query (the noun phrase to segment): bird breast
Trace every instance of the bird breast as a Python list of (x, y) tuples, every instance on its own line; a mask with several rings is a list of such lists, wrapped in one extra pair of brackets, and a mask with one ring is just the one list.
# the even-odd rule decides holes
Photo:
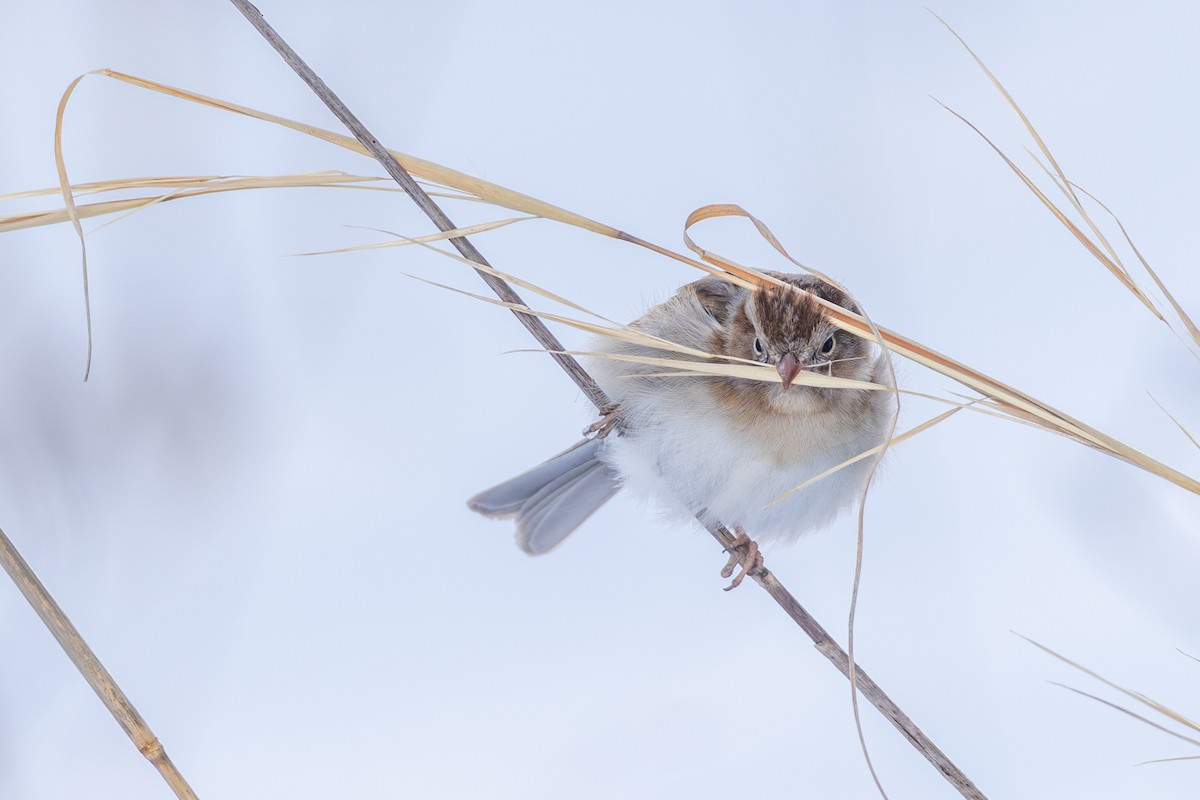
[(705, 520), (743, 527), (759, 541), (790, 540), (826, 524), (857, 498), (870, 470), (871, 459), (862, 460), (780, 500), (800, 484), (878, 444), (887, 415), (872, 415), (866, 425), (847, 426), (837, 414), (815, 404), (813, 415), (764, 411), (756, 418), (743, 413), (731, 417), (718, 395), (695, 384), (695, 378), (689, 390), (678, 387), (648, 395), (625, 398), (633, 423), (624, 435), (610, 437), (601, 456), (619, 472), (626, 486), (685, 518), (700, 514)]

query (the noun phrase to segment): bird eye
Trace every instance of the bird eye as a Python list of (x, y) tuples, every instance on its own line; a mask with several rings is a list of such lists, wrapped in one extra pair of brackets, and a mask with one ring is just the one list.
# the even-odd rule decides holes
[(761, 355), (763, 352), (763, 347), (761, 342), (759, 338), (755, 338), (754, 343), (754, 348), (756, 352)]
[(831, 335), (823, 344), (820, 351), (822, 355), (828, 355), (833, 352), (835, 344), (835, 339)]

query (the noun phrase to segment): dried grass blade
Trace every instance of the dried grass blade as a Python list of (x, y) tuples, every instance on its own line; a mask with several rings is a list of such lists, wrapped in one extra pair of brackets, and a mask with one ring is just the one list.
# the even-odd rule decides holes
[[(1200, 482), (1073, 418), (980, 372), (887, 329), (874, 326), (869, 320), (814, 295), (809, 295), (823, 307), (834, 324), (865, 339), (876, 341), (895, 352), (956, 380), (1000, 402), (1007, 411), (1009, 406), (1051, 431), (1061, 433), (1094, 448), (1158, 475), (1194, 493), (1200, 494)], [(1025, 183), (1045, 202), (1097, 257), (1104, 261), (1104, 256), (1005, 155), (992, 145)], [(713, 205), (700, 208), (689, 217), (688, 224), (713, 217), (734, 215), (749, 217), (761, 230), (764, 226), (737, 205)], [(750, 277), (769, 278), (695, 246), (695, 251), (737, 268)], [(803, 269), (782, 247), (776, 247), (780, 253)], [(1158, 314), (1152, 305), (1148, 305), (1152, 312)]]
[(1200, 329), (1183, 307), (1179, 303), (1141, 253), (1125, 231), (1124, 227), (1118, 219), (1118, 223), (1127, 241), (1142, 265), (1182, 322), (1196, 346), (1200, 348)]
[[(699, 269), (716, 274), (748, 287), (754, 284), (736, 276), (730, 276), (705, 264), (639, 238), (613, 227), (537, 199), (430, 161), (389, 149), (390, 153), (410, 174), (465, 193), (481, 201), (556, 221), (643, 247)], [(282, 126), (364, 155), (371, 155), (355, 138), (233, 103), (113, 70), (104, 69), (93, 73), (178, 98)]]
[(1113, 259), (1119, 261), (1115, 252), (1099, 228), (1095, 224), (1071, 189), (1071, 185), (1064, 172), (1038, 132), (1019, 105), (999, 80), (960, 35), (938, 15), (933, 14), (963, 46), (1017, 115), (1039, 149), (1050, 163), (1066, 188), (1066, 192), (1069, 200)]
[[(584, 332), (616, 339), (635, 345), (677, 352), (700, 352), (641, 332), (629, 327), (609, 327), (572, 318), (550, 312), (539, 311), (522, 304), (511, 303), (471, 292), (417, 276), (405, 274), (409, 277), (432, 286), (466, 296), (493, 305), (505, 308), (518, 313), (530, 315), (542, 319), (560, 323)], [(546, 352), (569, 354), (569, 351), (555, 350)]]
[(696, 224), (709, 219), (731, 216), (745, 217), (751, 220), (759, 230), (761, 235), (781, 249), (773, 234), (758, 220), (747, 212), (740, 206), (733, 204), (710, 204), (696, 209), (690, 213), (684, 223), (683, 238), (686, 246), (700, 257), (702, 261), (721, 267), (731, 274), (755, 286), (786, 286), (782, 281), (752, 268), (741, 265), (727, 258), (700, 247), (692, 238), (688, 231)]
[(1140, 762), (1134, 766), (1140, 766), (1148, 764), (1164, 763), (1177, 761), (1200, 760), (1200, 756), (1187, 756), (1185, 757), (1179, 757), (1156, 759)]
[[(498, 185), (435, 163), (393, 150), (388, 150), (406, 170), (416, 176), (465, 192), (488, 202), (522, 212), (558, 221), (615, 238), (620, 234), (617, 229)], [(318, 127), (204, 95), (113, 70), (104, 69), (94, 73), (170, 96), (282, 126), (328, 142), (360, 154), (369, 155), (366, 149), (354, 138)]]
[(859, 461), (877, 454), (918, 434), (944, 421), (958, 412), (978, 401), (969, 401), (956, 406), (928, 420), (901, 434), (892, 436), (886, 444), (877, 445), (814, 476), (771, 501), (768, 505), (775, 504), (833, 474)]
[(327, 255), (428, 243), (454, 238), (473, 235), (494, 230), (515, 223), (538, 218), (531, 216), (522, 216), (456, 228), (449, 231), (414, 237), (407, 237), (396, 234), (388, 234), (396, 237), (398, 241), (381, 242), (322, 251), (314, 251), (295, 254), (297, 256), (310, 256)]
[(976, 126), (955, 110), (935, 99), (942, 107), (969, 127), (986, 142), (1024, 184), (1081, 244), (1159, 319), (1163, 319), (1161, 314), (1151, 301), (1123, 270), (1114, 263), (1045, 193), (995, 144)]
[(1173, 415), (1151, 394), (1148, 391), (1148, 394), (1152, 400), (1160, 409), (1180, 430), (1191, 442), (1194, 446), (1200, 449), (1200, 441)]
[[(362, 190), (394, 192), (400, 191), (393, 186), (369, 186), (361, 184), (383, 181), (377, 177), (312, 173), (268, 177), (253, 177), (199, 176), (188, 178), (173, 178), (155, 179), (139, 178), (71, 185), (73, 194), (99, 194), (104, 192), (153, 187), (173, 187), (173, 191), (156, 195), (75, 205), (77, 218), (82, 219), (138, 210), (157, 203), (224, 192), (269, 188), (350, 188)], [(0, 233), (65, 222), (71, 219), (69, 210), (65, 206), (60, 209), (0, 216)], [(33, 196), (62, 192), (62, 187), (50, 190), (38, 190), (10, 195), (6, 197)]]
[[(620, 324), (546, 289), (541, 286), (496, 269), (489, 265), (479, 263), (466, 258), (457, 253), (446, 251), (424, 242), (410, 240), (420, 246), (477, 270), (534, 292), (540, 296), (571, 308), (615, 326), (620, 326)], [(461, 292), (467, 295), (493, 303), (493, 299), (467, 292)], [(508, 304), (511, 310), (519, 310), (515, 304)], [(526, 312), (538, 315), (524, 306)], [(432, 284), (446, 289), (440, 284)]]
[(1034, 640), (1017, 633), (1016, 635), (1055, 658), (1073, 667), (1100, 682), (1153, 709), (1164, 716), (1200, 733), (1200, 725), (1181, 714), (1139, 692), (1127, 689), (1109, 680), (1089, 669), (1071, 660)]
[[(778, 372), (768, 365), (755, 363), (737, 364), (723, 363), (716, 361), (696, 361), (627, 354), (581, 351), (569, 351), (569, 354), (675, 369), (679, 375), (716, 376), (745, 379), (768, 383), (780, 383)], [(804, 369), (795, 376), (793, 384), (817, 387), (879, 391), (890, 391), (890, 387), (868, 382), (834, 377)], [(629, 377), (643, 377), (642, 372)]]
[[(950, 377), (975, 390), (1037, 418), (1050, 430), (1063, 433), (1160, 476), (1194, 493), (1200, 494), (1200, 482), (1181, 473), (1100, 432), (981, 373), (886, 329), (879, 329), (879, 335), (889, 349)], [(405, 166), (424, 178), (473, 194), (483, 201), (541, 216), (635, 244), (744, 286), (761, 284), (761, 273), (748, 272), (746, 277), (729, 273), (608, 226), (496, 185), (414, 157), (397, 154)], [(363, 149), (354, 139), (280, 117), (109, 70), (102, 70), (99, 74), (156, 91), (288, 127), (361, 153)], [(815, 298), (824, 305), (835, 325), (865, 338), (875, 338), (869, 320)], [(1099, 251), (1087, 240), (1086, 245), (1095, 253)]]
[(816, 276), (827, 283), (840, 289), (848, 295), (851, 294), (835, 280), (813, 267), (802, 263), (792, 256), (764, 222), (740, 205), (734, 204), (710, 204), (694, 210), (685, 221), (683, 235), (686, 246), (707, 261), (725, 266), (759, 285), (787, 286), (787, 284), (761, 271), (738, 264), (731, 259), (700, 247), (689, 234), (689, 229), (699, 222), (720, 217), (740, 217), (750, 221), (764, 240), (786, 259), (800, 269)]
[(1176, 299), (1144, 257), (1132, 239), (1120, 218), (1104, 203), (1097, 197), (1081, 187), (1074, 185), (1078, 189), (1099, 205), (1114, 220), (1128, 245), (1184, 325), (1196, 346), (1200, 348), (1200, 329)]
[[(119, 189), (128, 189), (183, 185), (188, 182), (217, 180), (221, 176), (161, 176), (157, 177), (124, 179), (116, 181), (110, 180), (71, 184), (71, 190), (77, 196)], [(0, 194), (0, 202), (52, 195), (61, 195), (62, 187), (55, 187)]]
[(1051, 684), (1075, 693), (1107, 706), (1136, 719), (1147, 725), (1167, 734), (1192, 744), (1200, 746), (1200, 741), (1174, 731), (1139, 714), (1118, 704), (1098, 696), (1052, 680)]
[[(0, 217), (0, 233), (61, 223), (71, 220), (69, 212), (64, 208), (47, 211), (9, 215)], [(76, 216), (81, 219), (122, 212), (149, 204), (155, 201), (156, 197), (137, 198), (80, 205), (76, 207)]]
[[(1050, 168), (1034, 153), (1026, 147), (1024, 148), (1031, 158), (1066, 198), (1071, 202), (1079, 200), (1072, 190), (1080, 188), (1071, 181), (1066, 181), (1050, 171)], [(1103, 240), (1108, 257), (1108, 268), (1118, 270), (1131, 282), (1136, 283), (1122, 260), (1108, 242)], [(1087, 195), (1095, 200), (1094, 196)]]
[[(689, 355), (705, 360), (699, 361), (584, 351), (552, 351), (565, 355), (598, 357), (632, 363), (638, 363), (672, 369), (683, 375), (721, 376), (776, 383), (780, 381), (777, 372), (767, 365), (747, 361), (743, 363), (723, 363), (706, 360), (714, 358), (711, 354), (650, 335), (629, 326), (608, 327), (495, 299), (423, 278), (409, 275), (421, 282), (495, 305), (563, 324), (585, 332), (619, 340), (630, 344)], [(878, 384), (833, 377), (805, 370), (796, 376), (793, 383), (828, 388), (841, 388), (875, 390), (890, 390)], [(530, 284), (531, 291), (540, 292), (540, 288)], [(499, 277), (505, 274), (492, 270)], [(453, 257), (452, 253), (442, 254)], [(581, 308), (586, 313), (593, 313)]]
[[(814, 295), (809, 295), (823, 307), (834, 324), (865, 339), (878, 341), (890, 350), (949, 377), (999, 402), (1002, 409), (1014, 411), (1050, 431), (1059, 433), (1160, 476), (1196, 494), (1200, 494), (1200, 482), (1081, 422), (1056, 409), (986, 375), (891, 330), (875, 326), (867, 319)], [(739, 207), (730, 205), (714, 205), (700, 208), (689, 217), (689, 224), (718, 216), (751, 216)], [(1102, 261), (1104, 257), (1094, 246), (1015, 165), (1008, 161), (1014, 170), (1063, 220), (1064, 224), (1076, 231), (1081, 241)], [(721, 261), (739, 270), (741, 275), (762, 283), (771, 279), (759, 272), (735, 265), (726, 258)], [(713, 255), (697, 247), (697, 251), (712, 259)], [(781, 248), (777, 248), (785, 256), (802, 267)], [(711, 268), (705, 265), (699, 268), (712, 272)], [(1152, 312), (1157, 313), (1152, 305), (1148, 305)], [(1008, 159), (997, 149), (1002, 158)]]

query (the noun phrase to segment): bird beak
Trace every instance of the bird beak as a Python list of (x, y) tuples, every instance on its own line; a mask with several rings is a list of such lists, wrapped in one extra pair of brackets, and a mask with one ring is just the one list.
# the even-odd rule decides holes
[(789, 352), (784, 355), (777, 365), (777, 370), (781, 380), (783, 389), (787, 390), (800, 370), (800, 365), (794, 355)]

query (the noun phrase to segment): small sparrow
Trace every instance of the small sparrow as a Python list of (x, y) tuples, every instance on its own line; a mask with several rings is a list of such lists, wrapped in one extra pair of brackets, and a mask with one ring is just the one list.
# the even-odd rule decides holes
[[(762, 566), (757, 541), (791, 541), (830, 522), (860, 495), (875, 459), (862, 459), (775, 503), (778, 498), (816, 475), (882, 443), (896, 402), (889, 391), (791, 385), (803, 369), (887, 386), (887, 352), (833, 325), (820, 305), (793, 285), (858, 314), (858, 309), (844, 292), (809, 275), (766, 273), (789, 285), (747, 289), (713, 276), (689, 284), (630, 324), (634, 329), (711, 354), (713, 361), (732, 356), (775, 366), (779, 383), (720, 376), (663, 376), (663, 367), (596, 356), (588, 359), (589, 371), (614, 403), (614, 409), (588, 431), (602, 431), (528, 471), (469, 499), (470, 508), (491, 518), (516, 518), (518, 544), (529, 554), (542, 554), (556, 546), (624, 485), (651, 498), (681, 516), (734, 527), (746, 558), (730, 589)], [(595, 344), (596, 352), (622, 356), (689, 357), (606, 337)], [(721, 575), (730, 577), (738, 557), (733, 555)]]

